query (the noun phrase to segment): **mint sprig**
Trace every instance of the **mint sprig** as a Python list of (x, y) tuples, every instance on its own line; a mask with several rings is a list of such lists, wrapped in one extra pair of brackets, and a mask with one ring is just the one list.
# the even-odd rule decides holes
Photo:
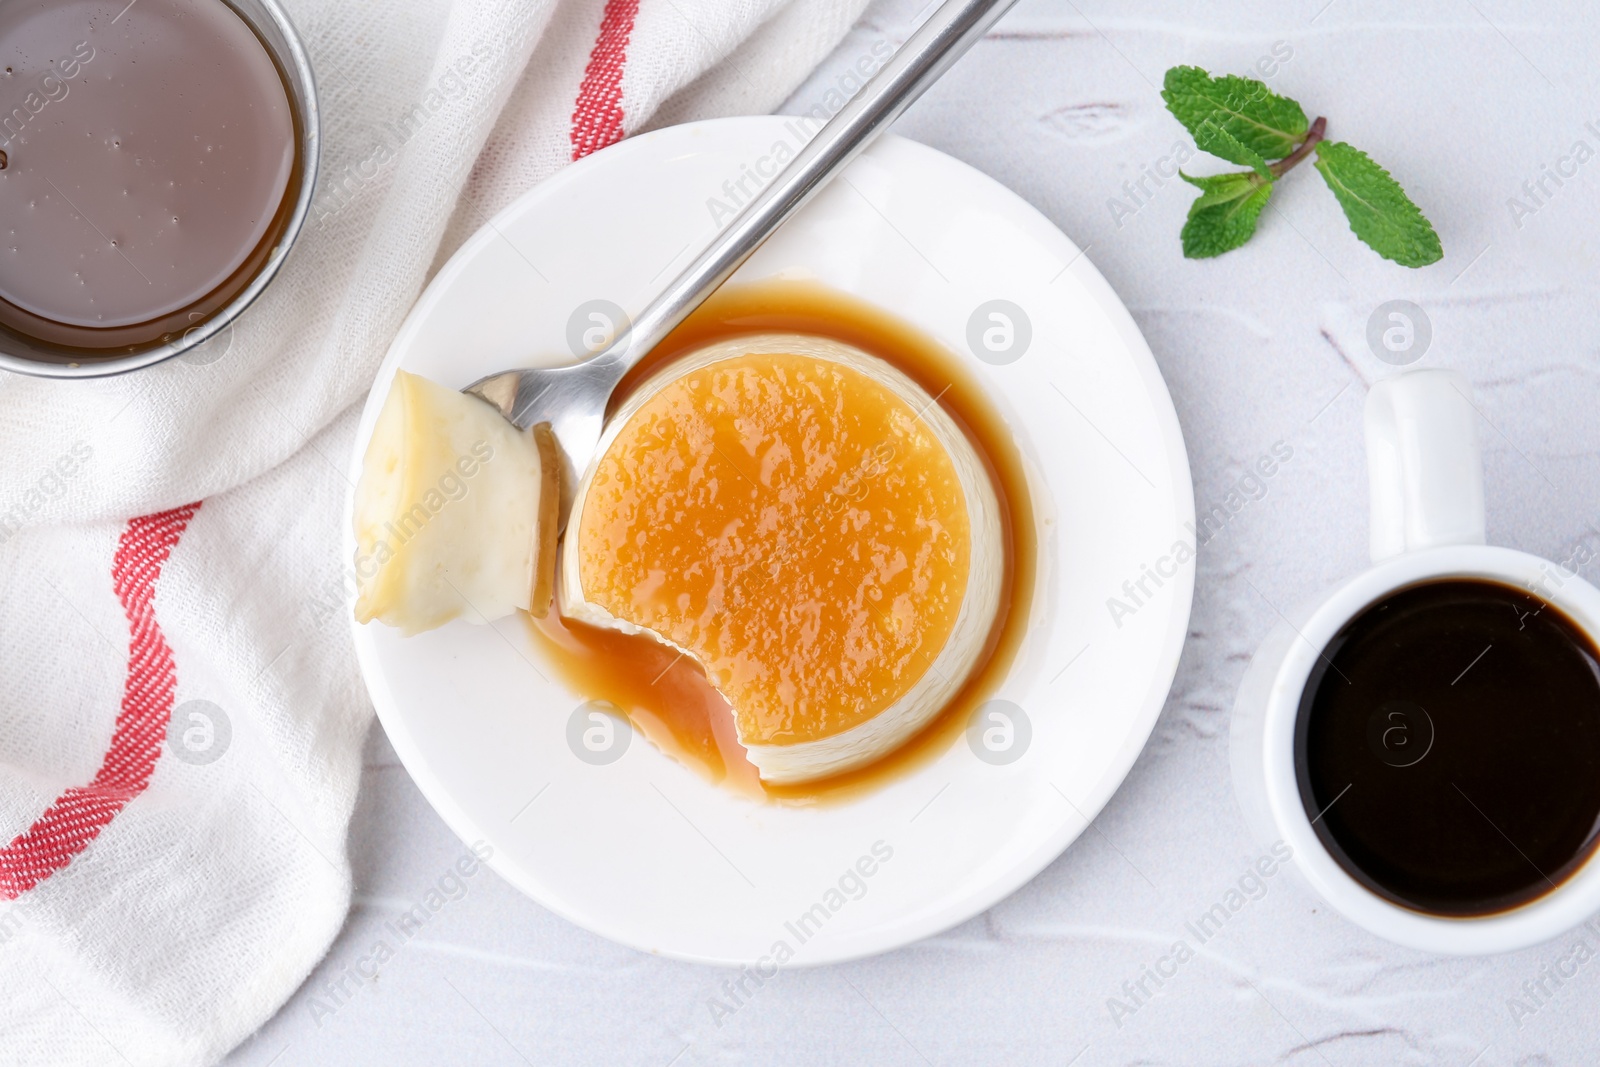
[(1442, 259), (1442, 246), (1431, 224), (1389, 173), (1360, 150), (1344, 143), (1324, 141), (1326, 118), (1309, 122), (1299, 103), (1275, 93), (1256, 80), (1229, 75), (1214, 77), (1198, 67), (1180, 66), (1167, 71), (1162, 96), (1171, 112), (1194, 137), (1196, 147), (1251, 170), (1198, 178), (1183, 173), (1182, 178), (1201, 189), (1201, 196), (1192, 204), (1180, 238), (1186, 258), (1211, 258), (1243, 245), (1251, 236), (1277, 181), (1315, 151), (1315, 166), (1335, 195), (1356, 236), (1386, 258), (1407, 267), (1421, 267)]

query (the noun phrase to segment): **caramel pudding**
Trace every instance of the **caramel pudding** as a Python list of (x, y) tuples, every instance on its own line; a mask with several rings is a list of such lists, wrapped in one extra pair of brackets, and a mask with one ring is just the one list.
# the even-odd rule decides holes
[(710, 683), (697, 661), (653, 636), (600, 627), (561, 617), (559, 610), (526, 622), (542, 666), (581, 698), (609, 701), (625, 711), (634, 727), (663, 752), (721, 786), (754, 799), (804, 805), (841, 802), (875, 789), (944, 755), (961, 737), (974, 710), (995, 693), (1019, 654), (1031, 615), (1037, 554), (1036, 525), (1027, 471), (1013, 430), (968, 365), (935, 340), (886, 311), (838, 291), (807, 281), (779, 279), (720, 289), (629, 373), (613, 399), (613, 416), (649, 381), (677, 362), (710, 345), (763, 333), (797, 333), (840, 342), (886, 361), (916, 383), (955, 422), (973, 444), (1000, 504), (1002, 577), (999, 606), (982, 651), (962, 685), (919, 733), (877, 760), (830, 776), (785, 785), (762, 780), (736, 736), (728, 701)]
[(730, 705), (739, 742), (764, 781), (782, 785), (833, 775), (879, 759), (926, 726), (962, 686), (984, 650), (1000, 605), (1005, 556), (998, 499), (975, 448), (932, 395), (892, 365), (842, 342), (794, 334), (761, 334), (708, 345), (665, 368), (637, 389), (612, 417), (596, 460), (578, 486), (561, 559), (559, 602), (563, 616), (588, 625), (650, 636), (694, 660)]

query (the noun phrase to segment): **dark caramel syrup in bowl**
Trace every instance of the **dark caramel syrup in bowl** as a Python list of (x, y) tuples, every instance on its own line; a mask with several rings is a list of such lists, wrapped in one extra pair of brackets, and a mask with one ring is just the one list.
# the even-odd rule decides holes
[(1494, 914), (1529, 903), (1556, 888), (1592, 855), (1600, 838), (1600, 654), (1581, 628), (1555, 607), (1526, 590), (1487, 580), (1455, 578), (1422, 582), (1393, 593), (1359, 613), (1325, 648), (1304, 690), (1296, 727), (1295, 762), (1303, 804), (1322, 843), (1349, 874), (1372, 891), (1393, 902), (1424, 913), (1461, 917)]
[(944, 753), (964, 730), (973, 711), (994, 692), (1013, 664), (1030, 616), (1036, 567), (1035, 523), (1024, 463), (1011, 430), (975, 377), (955, 355), (902, 320), (861, 300), (809, 282), (776, 281), (728, 288), (716, 293), (631, 371), (613, 397), (613, 409), (656, 369), (690, 352), (719, 341), (766, 332), (809, 334), (852, 345), (896, 366), (932, 395), (966, 434), (983, 461), (1000, 502), (1006, 566), (1000, 608), (982, 654), (964, 686), (920, 734), (871, 765), (828, 778), (791, 786), (763, 784), (736, 739), (730, 708), (693, 661), (646, 637), (617, 633), (559, 618), (555, 612), (528, 625), (542, 656), (569, 687), (586, 699), (609, 701), (623, 710), (637, 729), (655, 745), (712, 780), (749, 796), (799, 804), (847, 800), (924, 765)]
[(104, 355), (165, 343), (204, 321), (239, 295), (265, 266), (288, 225), (300, 193), (299, 126), (284, 71), (250, 25), (220, 0), (5, 0), (0, 10), (0, 142), (6, 154), (0, 190), (0, 328), (50, 345)]

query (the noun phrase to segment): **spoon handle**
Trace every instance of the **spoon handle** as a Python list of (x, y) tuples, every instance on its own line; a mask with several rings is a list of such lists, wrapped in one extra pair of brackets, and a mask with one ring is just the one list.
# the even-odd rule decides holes
[(616, 381), (720, 286), (761, 244), (911, 105), (934, 82), (1011, 7), (1015, 0), (945, 0), (840, 111), (828, 120), (798, 153), (683, 271), (655, 297), (609, 345), (589, 361), (595, 372)]

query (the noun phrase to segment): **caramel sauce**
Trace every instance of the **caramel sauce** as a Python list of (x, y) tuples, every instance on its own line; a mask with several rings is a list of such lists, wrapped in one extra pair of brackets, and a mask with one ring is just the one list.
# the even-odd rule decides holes
[(804, 804), (848, 799), (923, 765), (942, 754), (964, 730), (972, 711), (996, 689), (1014, 660), (1030, 615), (1036, 560), (1033, 512), (1022, 458), (1006, 422), (958, 358), (908, 324), (870, 304), (813, 283), (774, 281), (723, 289), (699, 308), (630, 373), (613, 397), (613, 411), (631, 391), (667, 363), (711, 343), (759, 333), (780, 332), (815, 335), (851, 345), (894, 365), (927, 391), (970, 439), (984, 464), (1000, 503), (1005, 567), (999, 611), (976, 665), (955, 697), (916, 737), (872, 764), (824, 779), (784, 787), (761, 782), (735, 736), (732, 710), (694, 661), (645, 636), (623, 634), (563, 619), (555, 613), (528, 623), (535, 643), (563, 681), (586, 698), (610, 701), (625, 711), (636, 728), (657, 747), (711, 779), (741, 793), (787, 803)]
[(15, 0), (0, 6), (0, 118), (5, 160), (0, 172), (0, 209), (6, 220), (6, 240), (0, 244), (0, 336), (11, 336), (43, 359), (64, 363), (114, 357), (174, 341), (234, 301), (266, 267), (291, 223), (301, 192), (299, 147), (303, 133), (287, 73), (250, 23), (226, 3), (206, 0)]
[(625, 710), (633, 726), (658, 748), (709, 779), (747, 796), (761, 797), (765, 789), (736, 736), (731, 708), (691, 659), (654, 640), (565, 619), (553, 611), (542, 618), (524, 616), (537, 646), (569, 685), (588, 699), (608, 701)]

